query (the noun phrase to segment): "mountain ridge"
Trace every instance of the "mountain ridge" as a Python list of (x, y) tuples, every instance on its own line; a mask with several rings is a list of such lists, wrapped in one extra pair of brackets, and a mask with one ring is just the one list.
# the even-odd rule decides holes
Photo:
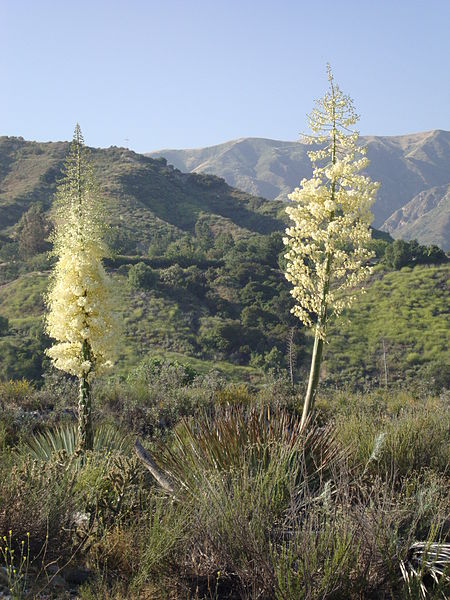
[(418, 239), (427, 244), (436, 244), (446, 251), (450, 250), (449, 238), (450, 234), (450, 185), (433, 187), (420, 193), (404, 206), (393, 213), (383, 225), (383, 229), (395, 237), (399, 237), (406, 240)]
[[(239, 231), (246, 230), (260, 233), (280, 229), (280, 222), (277, 218), (278, 203), (271, 203), (228, 186), (224, 180), (216, 176), (192, 173), (183, 173), (167, 164), (165, 160), (150, 158), (127, 149), (114, 146), (106, 149), (90, 148), (92, 162), (100, 186), (109, 203), (109, 221), (113, 224), (130, 231), (135, 240), (139, 240), (145, 252), (157, 231), (162, 229), (171, 237), (194, 231), (195, 224), (200, 215), (205, 213), (239, 236)], [(0, 137), (0, 233), (7, 233), (16, 226), (21, 216), (34, 203), (40, 203), (45, 211), (49, 210), (69, 147), (69, 142), (34, 142), (12, 137)]]
[[(191, 172), (213, 174), (224, 178), (228, 184), (258, 196), (285, 201), (288, 195), (299, 183), (303, 177), (311, 177), (312, 171), (307, 154), (309, 146), (302, 142), (275, 140), (267, 138), (246, 137), (203, 148), (174, 150), (166, 149), (145, 154), (151, 157), (164, 157), (178, 169)], [(450, 132), (442, 129), (393, 136), (360, 136), (361, 145), (367, 145), (367, 156), (371, 162), (367, 170), (372, 179), (382, 184), (373, 210), (375, 227), (384, 227), (384, 223), (395, 213), (420, 193), (433, 187), (450, 184)], [(430, 243), (436, 241), (419, 237), (419, 241)], [(444, 245), (450, 244), (450, 240), (446, 236)]]

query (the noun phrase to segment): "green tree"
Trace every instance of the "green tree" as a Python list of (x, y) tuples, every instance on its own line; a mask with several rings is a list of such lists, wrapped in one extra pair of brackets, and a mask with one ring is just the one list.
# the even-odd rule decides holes
[(411, 247), (409, 243), (403, 240), (395, 240), (396, 241), (386, 249), (385, 258), (388, 265), (397, 270), (412, 263), (413, 257), (411, 251)]
[(211, 230), (209, 219), (208, 215), (201, 213), (197, 220), (195, 224), (195, 235), (199, 246), (201, 250), (205, 252), (209, 250), (214, 244), (214, 237)]
[(19, 253), (22, 258), (28, 258), (48, 250), (51, 246), (47, 240), (50, 232), (50, 224), (39, 205), (32, 205), (22, 216), (19, 222), (18, 229), (18, 241)]
[(131, 266), (128, 272), (128, 280), (130, 285), (132, 289), (151, 289), (156, 284), (158, 277), (157, 273), (149, 266), (142, 262), (140, 262), (135, 265)]
[(79, 125), (77, 123), (69, 155), (65, 164), (64, 176), (57, 190), (53, 215), (55, 228), (53, 238), (53, 253), (57, 259), (46, 302), (48, 309), (46, 320), (47, 333), (57, 342), (46, 351), (56, 367), (78, 377), (79, 381), (79, 447), (82, 452), (93, 447), (91, 404), (91, 381), (95, 373), (112, 366), (112, 358), (117, 334), (112, 302), (111, 286), (102, 265), (102, 258), (109, 254), (104, 241), (106, 212), (97, 186)]
[(0, 315), (0, 336), (6, 335), (8, 333), (9, 327), (9, 321), (7, 317), (4, 317)]
[(374, 200), (379, 185), (359, 173), (368, 163), (362, 148), (357, 148), (358, 132), (349, 129), (358, 121), (351, 99), (342, 93), (334, 81), (331, 70), (328, 65), (329, 91), (319, 100), (308, 119), (313, 133), (306, 140), (318, 145), (318, 149), (308, 153), (313, 165), (313, 177), (308, 180), (304, 179), (289, 197), (294, 204), (286, 209), (293, 223), (286, 231), (287, 235), (284, 241), (288, 248), (286, 255), (287, 263), (285, 276), (293, 284), (292, 295), (297, 302), (291, 311), (307, 326), (316, 329), (309, 380), (303, 408), (302, 427), (312, 412), (318, 385), (323, 348), (328, 320), (332, 315), (339, 316), (345, 307), (350, 306), (355, 296), (355, 289), (367, 276), (371, 269), (365, 264), (372, 254), (367, 248), (371, 238), (369, 226), (371, 220), (370, 207)]

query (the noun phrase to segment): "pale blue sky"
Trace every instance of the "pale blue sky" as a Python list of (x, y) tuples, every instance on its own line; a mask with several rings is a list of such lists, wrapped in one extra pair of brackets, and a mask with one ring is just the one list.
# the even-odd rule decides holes
[(251, 136), (295, 140), (306, 127), (306, 115), (326, 88), (325, 62), (330, 62), (342, 90), (351, 95), (361, 116), (360, 129), (362, 134), (393, 135), (440, 128), (450, 130), (450, 0), (239, 0), (127, 0), (53, 0), (0, 0), (0, 63), (1, 81), (0, 108), (0, 135), (15, 135), (42, 141), (70, 139), (76, 121), (80, 122), (88, 146), (127, 146), (139, 152), (168, 148), (179, 148), (211, 145), (238, 137)]

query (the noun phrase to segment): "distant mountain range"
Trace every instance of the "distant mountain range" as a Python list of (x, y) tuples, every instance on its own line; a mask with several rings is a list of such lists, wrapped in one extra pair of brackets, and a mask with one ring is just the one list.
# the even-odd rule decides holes
[[(450, 131), (436, 130), (432, 131), (392, 137), (378, 136), (361, 137), (361, 143), (367, 146), (367, 155), (371, 162), (367, 172), (373, 180), (382, 182), (373, 211), (375, 227), (389, 231), (393, 236), (408, 239), (416, 238), (422, 243), (436, 243), (446, 250), (450, 249), (450, 187)], [(290, 142), (259, 138), (242, 138), (206, 148), (178, 150), (169, 149), (148, 153), (151, 158), (163, 157), (181, 171), (214, 174), (223, 178), (230, 185), (252, 194), (270, 199), (286, 200), (288, 195), (299, 183), (302, 178), (311, 176), (311, 166), (307, 154), (309, 146), (299, 142)]]

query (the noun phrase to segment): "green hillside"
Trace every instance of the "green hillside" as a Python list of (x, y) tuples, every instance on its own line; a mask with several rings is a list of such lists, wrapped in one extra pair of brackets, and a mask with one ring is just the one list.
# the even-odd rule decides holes
[[(93, 165), (109, 206), (110, 240), (115, 255), (105, 262), (116, 286), (117, 310), (122, 327), (115, 374), (125, 376), (148, 356), (161, 356), (191, 364), (197, 371), (219, 370), (229, 378), (259, 385), (267, 374), (288, 377), (287, 340), (293, 338), (297, 382), (303, 381), (309, 368), (310, 338), (290, 312), (293, 302), (282, 269), (284, 215), (281, 202), (259, 199), (229, 187), (221, 178), (202, 174), (185, 174), (167, 165), (164, 159), (153, 159), (119, 148), (92, 151)], [(384, 340), (390, 383), (410, 379), (431, 381), (449, 363), (445, 341), (449, 326), (444, 319), (448, 266), (422, 267), (399, 271), (402, 266), (442, 262), (446, 257), (437, 249), (393, 243), (389, 235), (375, 232), (374, 248), (388, 272), (378, 272), (367, 293), (352, 310), (350, 325), (342, 321), (331, 329), (323, 374), (324, 385), (378, 385), (380, 380), (380, 345)], [(50, 342), (43, 332), (43, 300), (51, 266), (44, 251), (48, 211), (68, 146), (64, 143), (37, 144), (14, 138), (0, 138), (0, 219), (0, 379), (27, 377), (38, 382), (50, 365), (43, 352)]]
[[(231, 379), (258, 383), (267, 371), (287, 375), (287, 341), (292, 328), (295, 333), (296, 381), (302, 381), (307, 373), (312, 340), (290, 314), (291, 300), (288, 286), (276, 265), (279, 248), (276, 235), (258, 237), (259, 249), (251, 248), (245, 257), (244, 242), (228, 252), (223, 262), (203, 270), (197, 266), (182, 268), (176, 263), (164, 268), (152, 268), (141, 262), (138, 266), (127, 264), (111, 269), (116, 288), (117, 305), (122, 331), (116, 374), (126, 375), (147, 356), (160, 356), (190, 364), (199, 371), (218, 370)], [(384, 385), (383, 341), (389, 385), (416, 382), (434, 382), (438, 388), (450, 384), (445, 378), (445, 367), (449, 365), (448, 281), (450, 269), (448, 265), (405, 267), (399, 271), (376, 273), (366, 292), (343, 319), (331, 325), (323, 368), (323, 385), (360, 387)], [(25, 377), (38, 380), (49, 364), (42, 353), (49, 342), (42, 333), (43, 295), (47, 286), (48, 272), (21, 273), (16, 279), (0, 287), (0, 316), (8, 318), (9, 328), (0, 338), (0, 378)], [(131, 275), (140, 268), (150, 270), (153, 282), (148, 290), (145, 282), (137, 288)], [(274, 252), (256, 263), (264, 243), (273, 243)], [(242, 255), (242, 263), (234, 262)]]
[[(244, 232), (268, 233), (279, 229), (280, 224), (276, 217), (280, 203), (271, 203), (231, 188), (221, 178), (196, 174), (184, 174), (168, 165), (164, 159), (155, 160), (122, 148), (111, 147), (107, 149), (92, 149), (92, 161), (99, 184), (107, 200), (110, 211), (110, 222), (114, 227), (114, 233), (123, 250), (132, 253), (146, 252), (151, 241), (161, 235), (175, 238), (186, 232), (193, 232), (199, 216), (211, 218), (217, 231), (229, 231), (238, 236)], [(70, 144), (62, 142), (48, 143), (29, 142), (20, 138), (2, 137), (0, 143), (0, 235), (7, 233), (17, 224), (22, 214), (34, 203), (40, 203), (45, 211), (49, 209), (56, 186)]]
[(448, 264), (436, 267), (418, 266), (414, 268), (405, 267), (400, 270), (375, 277), (366, 294), (362, 295), (343, 319), (331, 326), (324, 368), (327, 381), (331, 384), (360, 383), (365, 382), (371, 385), (385, 382), (384, 351), (385, 355), (388, 385), (395, 383), (406, 383), (410, 380), (427, 383), (434, 379), (437, 387), (450, 386), (450, 354), (449, 347), (450, 331), (449, 316), (450, 268)]

